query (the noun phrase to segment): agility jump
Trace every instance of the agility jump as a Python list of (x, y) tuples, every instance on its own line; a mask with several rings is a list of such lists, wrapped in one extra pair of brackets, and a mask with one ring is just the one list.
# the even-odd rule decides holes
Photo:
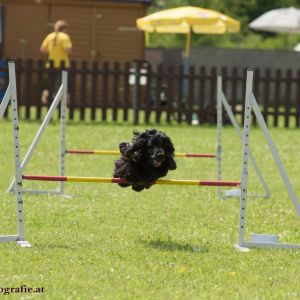
[[(244, 125), (243, 140), (243, 152), (241, 182), (235, 181), (221, 181), (177, 180), (157, 180), (156, 184), (202, 185), (213, 186), (241, 186), (239, 240), (236, 248), (244, 252), (249, 251), (249, 248), (287, 248), (291, 249), (300, 248), (300, 244), (278, 243), (278, 237), (274, 235), (262, 234), (251, 234), (251, 241), (245, 241), (246, 226), (247, 187), (249, 151), (250, 147), (249, 142), (251, 119), (251, 109), (252, 109), (264, 134), (270, 150), (283, 180), (298, 216), (300, 217), (300, 205), (291, 185), (288, 177), (269, 133), (254, 96), (252, 92), (253, 78), (253, 72), (248, 70), (247, 76)], [(23, 203), (23, 198), (22, 180), (29, 180), (58, 181), (61, 183), (68, 182), (90, 182), (113, 183), (125, 183), (124, 179), (108, 178), (62, 176), (22, 175), (23, 169), (20, 163), (18, 124), (18, 114), (16, 96), (16, 90), (14, 68), (14, 64), (9, 64), (10, 84), (8, 90), (4, 98), (3, 104), (0, 105), (0, 117), (2, 116), (5, 109), (4, 105), (8, 104), (7, 96), (12, 102), (12, 121), (14, 129), (15, 167), (17, 210), (18, 222), (18, 235), (0, 236), (0, 242), (16, 241), (20, 245), (28, 248), (31, 244), (24, 240)], [(66, 100), (66, 84), (59, 87), (60, 97)], [(65, 123), (65, 116), (66, 102), (62, 106), (63, 120)], [(61, 154), (65, 153), (64, 144), (61, 148)], [(66, 82), (66, 74), (63, 74), (64, 82)], [(64, 128), (60, 132), (64, 137)], [(56, 99), (55, 103), (56, 107), (59, 101)], [(36, 140), (33, 146), (36, 146), (38, 140)], [(63, 164), (60, 171), (64, 171)]]
[(251, 117), (252, 110), (264, 135), (266, 141), (275, 163), (278, 169), (298, 217), (300, 217), (300, 205), (294, 191), (276, 148), (263, 117), (261, 113), (253, 92), (253, 71), (247, 71), (245, 102), (244, 123), (243, 139), (242, 162), (240, 208), (239, 240), (235, 247), (241, 251), (248, 252), (250, 248), (280, 248), (291, 249), (300, 248), (300, 244), (280, 243), (279, 244), (277, 235), (263, 234), (258, 234), (252, 233), (250, 236), (251, 241), (246, 241), (246, 220), (247, 198), (247, 194), (248, 186), (247, 188), (248, 174), (248, 160), (251, 159), (250, 152), (250, 139)]

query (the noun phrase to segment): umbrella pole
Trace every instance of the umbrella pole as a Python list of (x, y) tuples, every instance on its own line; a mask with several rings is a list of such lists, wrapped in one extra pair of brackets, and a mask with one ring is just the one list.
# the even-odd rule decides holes
[(190, 51), (191, 35), (191, 31), (189, 30), (186, 37), (186, 43), (184, 55), (186, 59), (187, 57), (188, 59)]

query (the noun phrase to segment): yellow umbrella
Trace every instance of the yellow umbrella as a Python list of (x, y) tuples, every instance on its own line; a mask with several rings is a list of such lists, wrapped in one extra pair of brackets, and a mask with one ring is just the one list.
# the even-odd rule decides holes
[(185, 7), (181, 7), (160, 11), (136, 20), (136, 24), (138, 28), (146, 32), (171, 33), (176, 33), (187, 34), (185, 53), (185, 57), (189, 56), (191, 33), (192, 32), (200, 34), (219, 34), (239, 32), (240, 28), (240, 22), (217, 11), (196, 7), (189, 6)]

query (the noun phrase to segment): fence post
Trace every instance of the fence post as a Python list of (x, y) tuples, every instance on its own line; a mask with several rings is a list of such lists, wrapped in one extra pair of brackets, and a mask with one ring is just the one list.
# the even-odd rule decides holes
[(88, 65), (87, 61), (83, 61), (82, 63), (81, 70), (82, 70), (81, 74), (81, 78), (80, 97), (80, 120), (83, 121), (85, 120), (85, 110), (87, 105), (88, 107), (87, 90), (87, 79), (88, 69)]
[(273, 125), (274, 127), (278, 127), (279, 114), (280, 96), (281, 78), (281, 70), (279, 69), (277, 69), (275, 75), (275, 96), (273, 105), (274, 107), (274, 114)]
[(108, 92), (109, 74), (109, 64), (106, 60), (103, 64), (103, 68), (102, 75), (103, 75), (102, 80), (102, 121), (106, 121), (107, 119), (107, 115), (108, 97)]
[(203, 124), (204, 123), (206, 119), (205, 104), (205, 86), (206, 68), (203, 66), (202, 65), (199, 69), (199, 99), (198, 106), (199, 104), (198, 114), (198, 118), (199, 124)]
[(285, 105), (284, 118), (284, 127), (287, 128), (289, 127), (289, 122), (291, 113), (290, 108), (291, 110), (291, 97), (292, 79), (292, 71), (291, 69), (287, 69), (286, 74), (286, 78), (285, 82), (286, 86)]
[(92, 74), (92, 91), (91, 108), (91, 121), (92, 121), (96, 120), (96, 116), (97, 102), (98, 99), (97, 98), (98, 93), (97, 89), (98, 73), (98, 63), (96, 60), (94, 63), (93, 61)]
[(112, 106), (113, 110), (112, 115), (112, 119), (113, 121), (117, 121), (118, 116), (119, 100), (119, 95), (120, 77), (120, 64), (119, 62), (115, 62), (114, 64), (113, 71), (113, 93)]
[(188, 94), (183, 96), (187, 96), (187, 111), (186, 120), (188, 124), (192, 124), (193, 111), (194, 101), (194, 84), (195, 74), (195, 70), (194, 66), (190, 66), (188, 74), (185, 74), (185, 78), (184, 81), (187, 82), (188, 82)]
[(300, 117), (300, 70), (297, 71), (296, 85), (297, 89), (296, 96), (296, 120), (295, 124), (296, 128), (299, 128), (300, 124), (300, 119), (299, 121)]
[(29, 120), (31, 115), (30, 110), (31, 110), (32, 102), (32, 85), (33, 67), (33, 63), (32, 59), (28, 59), (26, 64), (25, 69), (27, 74), (26, 87), (26, 91), (25, 96), (26, 94), (25, 111), (25, 119)]
[(134, 122), (133, 120), (134, 125), (137, 125), (139, 122), (139, 103), (140, 91), (139, 87), (140, 79), (140, 64), (138, 60), (134, 60), (135, 79), (134, 91), (133, 96), (132, 103)]
[(123, 121), (128, 121), (128, 113), (130, 94), (130, 86), (129, 82), (130, 72), (130, 63), (128, 62), (126, 62), (124, 68), (125, 68), (124, 73), (124, 104), (123, 117)]
[(207, 113), (208, 113), (209, 117), (209, 122), (213, 124), (216, 122), (214, 117), (216, 112), (215, 104), (216, 102), (216, 96), (217, 78), (217, 69), (214, 65), (211, 69), (210, 74), (210, 86), (209, 101), (209, 105)]
[(150, 119), (151, 111), (153, 107), (153, 103), (152, 94), (153, 90), (152, 81), (153, 74), (152, 67), (150, 64), (148, 64), (147, 69), (147, 81), (145, 99), (145, 122), (148, 123), (149, 123)]
[(72, 59), (71, 64), (68, 76), (68, 81), (70, 97), (69, 105), (69, 119), (72, 120), (74, 119), (74, 112), (76, 104), (76, 92), (75, 88), (76, 84), (77, 64), (75, 60), (74, 62)]

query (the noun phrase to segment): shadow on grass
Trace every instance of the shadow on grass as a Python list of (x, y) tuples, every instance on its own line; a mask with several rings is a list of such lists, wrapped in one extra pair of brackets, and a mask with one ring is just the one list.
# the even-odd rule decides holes
[(171, 241), (172, 240), (167, 240), (167, 241), (159, 239), (154, 239), (156, 240), (139, 240), (139, 244), (140, 243), (150, 248), (167, 251), (178, 251), (185, 252), (204, 253), (208, 253), (208, 248), (204, 246), (193, 245), (189, 244), (183, 244)]
[(60, 249), (71, 250), (76, 250), (76, 248), (72, 246), (60, 244), (42, 244), (41, 245), (37, 245), (33, 246), (36, 248), (40, 248), (42, 250), (48, 250), (53, 249), (53, 250), (57, 249), (56, 250)]

